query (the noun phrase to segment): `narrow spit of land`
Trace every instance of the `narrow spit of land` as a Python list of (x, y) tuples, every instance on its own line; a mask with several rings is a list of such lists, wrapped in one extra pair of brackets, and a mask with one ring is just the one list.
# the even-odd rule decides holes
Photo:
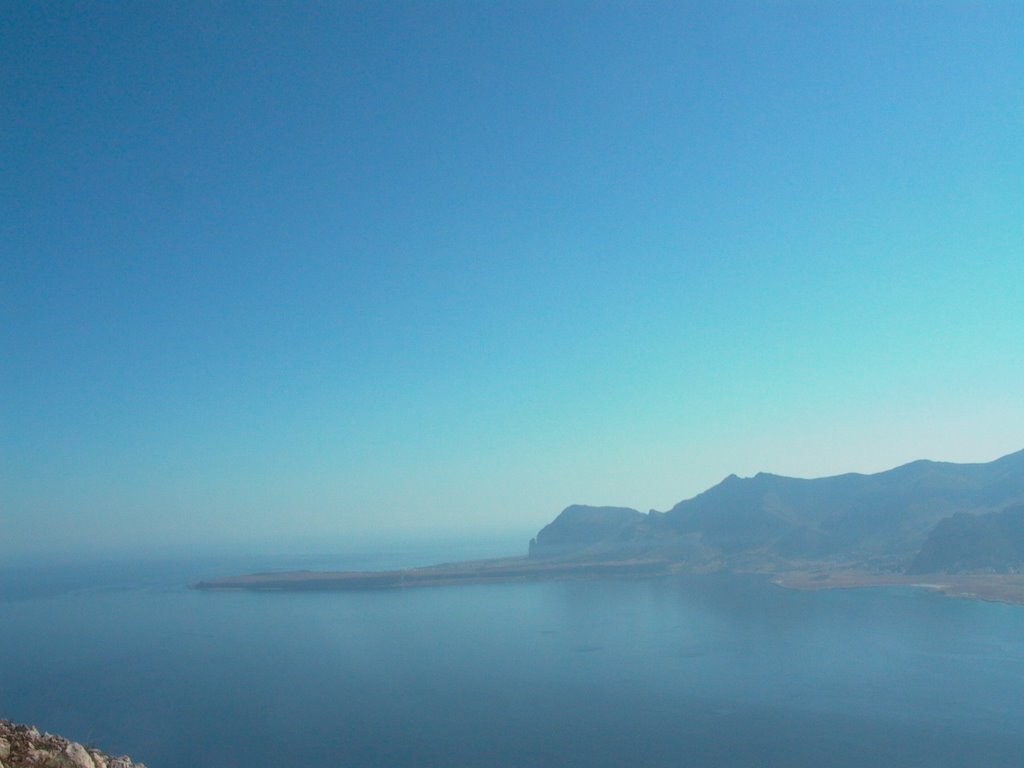
[(193, 585), (195, 589), (208, 590), (302, 591), (317, 590), (358, 590), (393, 589), (460, 584), (480, 584), (546, 580), (649, 576), (669, 574), (674, 568), (669, 562), (635, 560), (603, 562), (537, 562), (525, 557), (511, 557), (444, 564), (425, 567), (385, 571), (318, 572), (302, 571), (263, 573), (206, 580)]
[[(667, 561), (633, 560), (593, 562), (540, 562), (524, 557), (510, 557), (387, 571), (347, 571), (334, 572), (300, 571), (262, 573), (206, 580), (193, 585), (194, 589), (216, 591), (240, 590), (257, 591), (349, 591), (402, 589), (463, 584), (481, 584), (565, 580), (587, 580), (607, 578), (644, 578), (698, 572), (682, 563)], [(831, 570), (809, 569), (772, 569), (742, 568), (733, 572), (762, 575), (784, 588), (800, 590), (818, 590), (900, 586), (930, 589), (949, 596), (1024, 605), (1024, 574), (935, 574), (926, 576), (875, 572), (853, 568)], [(699, 572), (726, 571), (720, 568), (701, 568)]]

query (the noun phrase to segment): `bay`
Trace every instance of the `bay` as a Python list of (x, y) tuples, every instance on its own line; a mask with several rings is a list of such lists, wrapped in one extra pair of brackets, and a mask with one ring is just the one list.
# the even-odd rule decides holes
[[(0, 715), (143, 761), (151, 768), (321, 766), (807, 766), (1019, 766), (1024, 740), (1024, 607), (953, 599), (915, 588), (808, 592), (786, 591), (756, 577), (725, 576), (442, 587), (403, 591), (338, 593), (202, 593), (185, 587), (201, 578), (260, 569), (398, 567), (469, 555), (467, 548), (438, 547), (317, 557), (202, 558), (0, 569)], [(477, 546), (480, 557), (502, 554)]]

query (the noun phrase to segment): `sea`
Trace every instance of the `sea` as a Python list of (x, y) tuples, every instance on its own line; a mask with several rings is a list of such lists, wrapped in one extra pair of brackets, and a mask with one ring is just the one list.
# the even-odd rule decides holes
[(207, 555), (75, 563), (0, 565), (0, 716), (144, 762), (150, 768), (359, 768), (644, 767), (987, 767), (1024, 765), (1024, 606), (948, 598), (925, 589), (883, 588), (806, 592), (782, 589), (764, 578), (722, 575), (433, 587), (402, 591), (281, 593), (201, 592), (187, 587), (200, 579), (255, 571), (331, 568), (386, 568), (517, 553), (517, 546), (462, 541), (317, 555)]

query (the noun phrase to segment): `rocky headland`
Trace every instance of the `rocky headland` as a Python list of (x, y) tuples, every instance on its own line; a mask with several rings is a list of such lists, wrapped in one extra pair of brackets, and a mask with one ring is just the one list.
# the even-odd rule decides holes
[(47, 733), (42, 733), (33, 726), (19, 725), (0, 719), (0, 768), (145, 768), (144, 764), (134, 762), (126, 756), (112, 757), (97, 749)]

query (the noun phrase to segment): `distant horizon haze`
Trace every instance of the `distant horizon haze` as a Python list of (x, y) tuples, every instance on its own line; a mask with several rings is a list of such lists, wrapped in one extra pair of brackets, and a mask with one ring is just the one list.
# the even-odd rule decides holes
[[(615, 504), (603, 499), (576, 500), (547, 510), (547, 517), (533, 523), (523, 518), (496, 523), (486, 512), (443, 524), (374, 526), (365, 528), (346, 526), (317, 528), (301, 518), (282, 513), (291, 522), (269, 531), (220, 531), (212, 534), (179, 524), (174, 527), (178, 536), (170, 534), (154, 539), (126, 543), (110, 537), (63, 538), (60, 532), (49, 532), (6, 554), (6, 564), (100, 562), (121, 558), (135, 563), (140, 558), (179, 558), (189, 554), (204, 558), (221, 556), (286, 557), (302, 558), (391, 552), (414, 556), (419, 549), (452, 551), (452, 560), (525, 555), (528, 541), (564, 508), (573, 504), (628, 507), (642, 511), (665, 512), (679, 502), (693, 497), (713, 487), (730, 475), (748, 477), (767, 470), (725, 473), (715, 480), (660, 507)], [(815, 478), (849, 473), (872, 474), (921, 460), (921, 457), (875, 469), (865, 470), (853, 469), (814, 475), (792, 474), (776, 470), (769, 473), (792, 477)], [(988, 460), (951, 462), (956, 463), (984, 463), (1018, 451), (1008, 451)], [(949, 459), (924, 459), (943, 463)], [(414, 560), (412, 564), (431, 564)]]
[(336, 548), (353, 542), (463, 535), (528, 538), (570, 503), (664, 510), (735, 473), (803, 476), (878, 472), (917, 459), (983, 463), (1024, 448), (1024, 30), (1022, 3), (545, 3), (539, 2), (5, 3), (0, 30), (0, 543), (5, 558), (171, 550)]

